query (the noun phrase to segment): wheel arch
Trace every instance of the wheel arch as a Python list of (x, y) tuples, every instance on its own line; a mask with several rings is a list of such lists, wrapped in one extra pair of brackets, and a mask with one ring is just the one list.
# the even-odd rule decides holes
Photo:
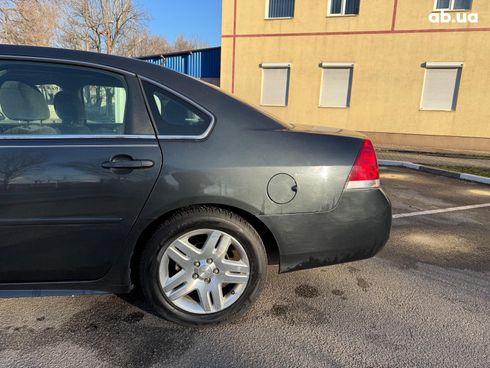
[(240, 216), (248, 222), (258, 233), (264, 245), (266, 251), (269, 264), (279, 264), (280, 258), (280, 251), (279, 246), (275, 237), (271, 230), (256, 216), (250, 212), (241, 208), (233, 206), (213, 203), (205, 203), (201, 204), (196, 204), (177, 208), (164, 213), (146, 226), (139, 236), (133, 249), (130, 260), (130, 278), (133, 283), (138, 283), (138, 278), (134, 276), (137, 275), (139, 262), (144, 245), (156, 230), (160, 224), (177, 212), (187, 209), (201, 206), (218, 208), (230, 211)]

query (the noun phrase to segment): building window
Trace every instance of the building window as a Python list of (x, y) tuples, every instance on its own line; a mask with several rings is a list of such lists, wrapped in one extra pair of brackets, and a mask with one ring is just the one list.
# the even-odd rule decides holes
[(261, 64), (262, 72), (262, 82), (261, 105), (268, 106), (287, 106), (288, 102), (289, 83), (290, 71), (290, 64), (286, 63), (273, 63), (269, 64)]
[(339, 16), (358, 15), (360, 8), (360, 0), (329, 0), (329, 8), (328, 14), (331, 16)]
[(472, 6), (472, 0), (435, 0), (435, 10), (442, 10), (440, 11), (449, 10), (471, 10)]
[(455, 111), (456, 109), (462, 72), (463, 63), (453, 63), (429, 62), (423, 65), (426, 69), (422, 96), (421, 107), (422, 110), (450, 111)]
[(322, 81), (320, 95), (320, 107), (347, 108), (350, 106), (350, 101), (352, 88), (353, 68), (353, 63), (323, 63), (320, 65), (323, 70), (322, 75)]
[(295, 0), (267, 0), (267, 18), (294, 18)]

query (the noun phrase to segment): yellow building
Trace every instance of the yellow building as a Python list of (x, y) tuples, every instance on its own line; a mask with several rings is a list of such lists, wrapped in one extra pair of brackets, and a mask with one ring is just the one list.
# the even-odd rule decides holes
[(365, 132), (378, 144), (396, 144), (451, 149), (490, 151), (490, 0), (223, 0), (221, 87), (238, 97), (267, 111), (288, 122), (338, 127)]

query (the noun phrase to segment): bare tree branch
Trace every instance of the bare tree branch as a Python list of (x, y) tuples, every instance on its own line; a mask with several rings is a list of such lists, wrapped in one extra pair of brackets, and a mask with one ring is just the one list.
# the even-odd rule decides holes
[(188, 39), (180, 35), (172, 46), (164, 37), (150, 34), (146, 26), (148, 15), (136, 5), (134, 0), (0, 0), (0, 42), (4, 43), (46, 46), (57, 46), (66, 48), (117, 54), (128, 56), (139, 56), (153, 54), (163, 54), (168, 52), (190, 50), (208, 46), (197, 38)]
[(160, 36), (151, 35), (149, 32), (145, 31), (134, 35), (125, 42), (119, 50), (119, 53), (122, 55), (133, 57), (161, 54), (167, 53), (172, 51), (172, 47), (168, 41), (164, 38)]
[(0, 2), (0, 42), (10, 44), (18, 44), (42, 46), (52, 46), (58, 23), (58, 18), (54, 0), (4, 0)]
[(205, 42), (196, 37), (188, 39), (185, 36), (182, 35), (178, 36), (172, 48), (172, 51), (185, 51), (204, 48), (209, 46), (206, 42)]

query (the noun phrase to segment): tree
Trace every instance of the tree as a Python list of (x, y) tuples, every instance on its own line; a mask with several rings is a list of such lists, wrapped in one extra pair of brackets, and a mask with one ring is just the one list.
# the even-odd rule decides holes
[(196, 37), (189, 39), (185, 38), (185, 36), (181, 35), (176, 38), (174, 45), (172, 47), (172, 51), (185, 51), (203, 48), (208, 47), (208, 44), (205, 42)]
[(185, 51), (207, 47), (206, 43), (197, 38), (187, 39), (182, 35), (178, 37), (172, 45), (164, 37), (150, 34), (148, 31), (143, 31), (139, 34), (135, 34), (123, 44), (119, 51), (121, 55), (133, 57), (137, 57), (163, 54), (172, 52)]
[(188, 39), (181, 35), (171, 45), (164, 37), (151, 34), (146, 27), (147, 15), (136, 5), (135, 0), (0, 0), (0, 42), (5, 43), (44, 46), (57, 46), (65, 48), (117, 54), (131, 57), (160, 54), (176, 51), (184, 51), (206, 47), (206, 43), (197, 38)]
[(119, 50), (119, 54), (126, 56), (132, 57), (136, 57), (160, 54), (166, 53), (171, 51), (172, 47), (168, 41), (163, 37), (151, 34), (147, 31), (144, 31), (139, 34), (135, 34), (124, 43)]
[(0, 42), (10, 44), (34, 45), (39, 46), (52, 46), (58, 21), (55, 3), (53, 0), (2, 0), (0, 3)]
[(124, 44), (128, 42), (134, 35), (139, 33), (143, 28), (146, 17), (145, 13), (138, 9), (132, 0), (69, 0), (65, 2), (63, 13), (64, 23), (61, 28), (59, 38), (59, 42), (62, 47), (109, 53), (120, 53), (124, 48)]
[(41, 154), (29, 155), (20, 155), (12, 153), (13, 154), (7, 154), (2, 156), (0, 162), (0, 179), (3, 185), (3, 188), (5, 191), (9, 189), (9, 186), (13, 180), (25, 173), (29, 169), (31, 170), (38, 167), (46, 161), (46, 157)]

